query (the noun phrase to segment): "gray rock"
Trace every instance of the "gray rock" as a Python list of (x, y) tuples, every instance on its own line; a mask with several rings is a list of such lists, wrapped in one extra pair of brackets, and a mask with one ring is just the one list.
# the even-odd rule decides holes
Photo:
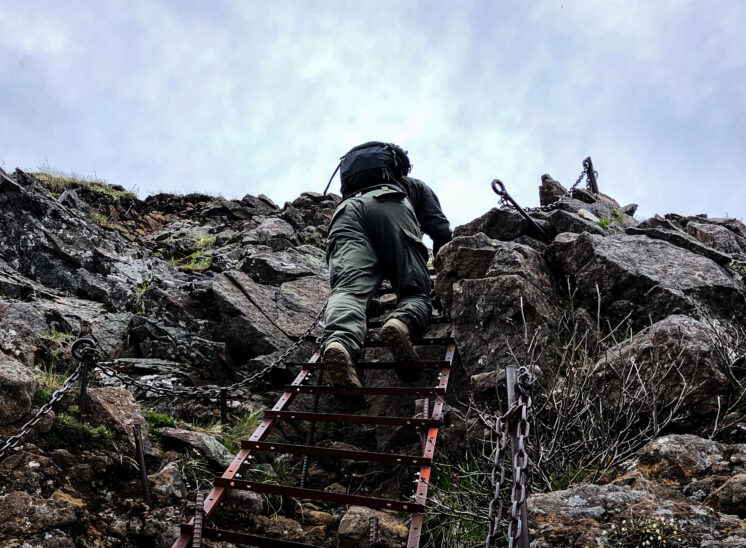
[(290, 247), (296, 243), (295, 232), (293, 226), (281, 218), (273, 217), (268, 217), (260, 221), (259, 225), (243, 234), (242, 244), (247, 244), (264, 245), (275, 251), (279, 251)]
[(555, 202), (566, 195), (567, 189), (557, 181), (552, 178), (550, 174), (543, 174), (541, 178), (542, 183), (539, 189), (540, 204), (543, 206), (551, 204)]
[(4, 353), (0, 351), (0, 425), (8, 425), (23, 419), (31, 409), (33, 396), (36, 384), (32, 370)]
[(368, 545), (370, 538), (370, 518), (374, 517), (378, 518), (379, 530), (382, 540), (392, 546), (397, 546), (406, 541), (408, 534), (408, 529), (396, 514), (358, 506), (350, 506), (340, 522), (337, 534), (337, 548), (357, 548)]
[(712, 507), (720, 512), (728, 514), (735, 514), (742, 518), (746, 517), (746, 474), (739, 474), (730, 478), (722, 485), (708, 496), (704, 503)]
[[(654, 526), (664, 531), (670, 543), (676, 538), (684, 545), (709, 546), (738, 546), (746, 542), (746, 525), (736, 517), (718, 513), (705, 506), (684, 497), (660, 484), (653, 484), (638, 475), (630, 475), (607, 485), (577, 484), (568, 489), (529, 496), (528, 501), (532, 545), (540, 548), (558, 546), (603, 546), (632, 535), (642, 535)], [(679, 534), (674, 529), (674, 524), (679, 528)]]
[(300, 277), (321, 275), (326, 278), (326, 267), (324, 253), (320, 248), (309, 246), (301, 246), (274, 253), (268, 246), (248, 246), (243, 249), (238, 269), (248, 274), (255, 281), (261, 283), (277, 284)]
[(161, 429), (161, 436), (168, 439), (193, 448), (208, 459), (211, 463), (220, 468), (227, 468), (233, 460), (233, 455), (218, 441), (214, 437), (207, 434), (169, 427), (165, 427)]
[(587, 234), (577, 236), (560, 234), (552, 245), (551, 256), (561, 273), (572, 278), (577, 288), (577, 299), (595, 312), (597, 303), (596, 284), (601, 292), (602, 314), (617, 322), (631, 314), (633, 319), (645, 325), (676, 313), (698, 314), (701, 310), (722, 317), (740, 316), (745, 302), (746, 287), (735, 273), (722, 268), (709, 259), (664, 241), (644, 237), (621, 234), (604, 237)]
[(650, 238), (663, 240), (708, 258), (721, 265), (728, 265), (732, 260), (730, 256), (708, 246), (686, 233), (674, 227), (667, 221), (663, 221), (670, 226), (670, 228), (656, 227), (648, 227), (644, 228), (636, 227), (630, 227), (626, 229), (626, 233), (632, 235), (643, 235)]
[(714, 248), (723, 253), (730, 255), (746, 255), (746, 237), (742, 236), (722, 225), (707, 223), (689, 222), (686, 227), (686, 232), (707, 246)]
[(130, 447), (129, 454), (135, 448), (134, 424), (140, 424), (144, 452), (148, 455), (156, 457), (158, 453), (148, 439), (148, 426), (137, 405), (131, 393), (121, 387), (109, 386), (111, 387), (93, 388), (88, 389), (88, 398), (89, 412), (86, 417), (91, 426), (105, 426), (113, 432), (120, 442), (125, 443)]
[(519, 213), (512, 209), (502, 208), (504, 209), (493, 208), (482, 216), (464, 225), (459, 226), (454, 229), (454, 237), (471, 236), (475, 235), (479, 233), (483, 233), (490, 238), (501, 240), (512, 240), (520, 236), (531, 232), (532, 228), (529, 222), (524, 219)]
[[(656, 394), (655, 405), (668, 405), (679, 397), (683, 397), (683, 407), (695, 415), (707, 415), (718, 411), (718, 397), (725, 401), (734, 388), (719, 359), (717, 347), (718, 335), (707, 325), (688, 316), (672, 315), (656, 323), (623, 342), (608, 349), (604, 357), (595, 366), (596, 389), (603, 393), (609, 405), (618, 400), (624, 381), (625, 371), (629, 370), (628, 364), (633, 364), (644, 382), (650, 394)], [(645, 403), (640, 403), (639, 412), (651, 412), (654, 398), (650, 397)]]
[(164, 466), (155, 474), (148, 476), (152, 486), (151, 489), (156, 498), (164, 505), (173, 504), (184, 498), (187, 494), (187, 488), (180, 469), (178, 460), (168, 463)]
[(551, 212), (548, 218), (550, 224), (554, 229), (556, 233), (569, 232), (580, 233), (587, 232), (604, 236), (606, 235), (606, 231), (597, 224), (576, 214), (561, 210), (556, 210)]
[(522, 347), (523, 323), (524, 317), (531, 332), (536, 330), (538, 339), (546, 341), (560, 313), (555, 303), (555, 293), (547, 273), (550, 269), (536, 250), (521, 244), (488, 239), (483, 233), (472, 236), (456, 238), (442, 249), (436, 260), (437, 277), (436, 290), (454, 323), (456, 336), (466, 372), (472, 375), (506, 365), (509, 360), (508, 346)]
[(90, 518), (83, 501), (61, 491), (56, 491), (47, 499), (35, 497), (27, 493), (16, 491), (0, 497), (0, 539), (17, 537), (26, 538), (30, 535), (62, 528), (79, 527)]

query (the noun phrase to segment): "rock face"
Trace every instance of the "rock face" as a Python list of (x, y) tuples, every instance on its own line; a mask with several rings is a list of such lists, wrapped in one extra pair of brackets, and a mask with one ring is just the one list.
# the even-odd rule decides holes
[(0, 352), (0, 425), (6, 425), (23, 419), (31, 409), (32, 399), (36, 384), (32, 371), (15, 360)]
[(730, 379), (724, 363), (720, 361), (716, 349), (718, 334), (709, 326), (688, 316), (672, 315), (639, 332), (628, 340), (608, 349), (603, 359), (595, 365), (596, 388), (605, 394), (608, 402), (613, 402), (624, 384), (624, 362), (636, 364), (645, 383), (656, 396), (649, 399), (649, 405), (642, 405), (639, 411), (652, 411), (652, 405), (680, 400), (695, 415), (708, 415), (718, 410), (718, 399), (727, 400), (731, 392), (737, 388)]
[[(577, 187), (571, 191), (545, 174), (539, 193), (543, 210), (529, 212), (547, 239), (513, 209), (493, 209), (454, 231), (456, 236), (435, 258), (435, 292), (451, 322), (458, 349), (430, 495), (441, 504), (425, 518), (433, 546), (447, 529), (451, 546), (481, 543), (463, 524), (463, 512), (482, 516), (488, 504), (494, 417), (505, 412), (505, 365), (526, 365), (534, 375), (531, 432), (528, 442), (532, 546), (638, 546), (652, 528), (679, 546), (745, 546), (746, 425), (743, 388), (746, 383), (745, 225), (737, 220), (670, 215), (639, 221), (633, 218), (637, 206)], [(71, 180), (63, 184), (19, 171), (11, 177), (0, 173), (0, 440), (12, 435), (45, 393), (35, 386), (57, 385), (76, 364), (68, 349), (78, 336), (94, 337), (115, 368), (140, 384), (93, 374), (86, 416), (76, 414), (77, 388), (73, 388), (23, 442), (0, 461), (0, 543), (4, 546), (170, 546), (192, 508), (196, 491), (208, 492), (211, 478), (231, 463), (233, 455), (211, 432), (221, 413), (217, 402), (202, 398), (160, 397), (153, 386), (188, 388), (207, 383), (231, 384), (268, 365), (304, 334), (330, 293), (324, 251), (328, 223), (340, 197), (307, 192), (280, 207), (265, 196), (229, 200), (200, 194), (151, 196), (141, 201), (120, 187)], [(367, 546), (370, 517), (378, 517), (383, 540), (395, 547), (406, 541), (408, 525), (397, 514), (231, 490), (216, 525), (318, 546)], [(411, 500), (411, 478), (382, 465), (314, 458), (308, 470), (308, 487), (334, 492)], [(292, 362), (305, 361), (317, 345), (320, 326), (273, 374), (229, 394), (223, 440), (246, 438), (298, 369)], [(420, 433), (414, 428), (317, 423), (313, 445), (405, 454), (421, 452)], [(294, 456), (257, 453), (240, 478), (297, 486), (302, 463)], [(369, 397), (367, 415), (422, 415), (425, 402), (402, 398)], [(138, 466), (133, 462), (133, 424), (141, 424), (154, 507), (141, 503)], [(309, 424), (280, 421), (268, 439), (283, 443), (307, 444)], [(630, 379), (646, 396), (623, 421), (609, 417)], [(376, 387), (399, 383), (391, 372), (366, 372), (364, 384)], [(295, 403), (300, 411), (315, 410), (313, 397), (300, 395)], [(421, 349), (423, 359), (442, 359), (440, 348)], [(446, 336), (451, 325), (432, 325), (429, 336)], [(112, 432), (114, 445), (85, 442)], [(336, 410), (331, 398), (321, 397), (318, 411)], [(437, 384), (437, 373), (425, 372), (421, 386)], [(80, 443), (60, 441), (59, 432), (74, 432)], [(449, 507), (467, 509), (449, 516)]]
[(564, 234), (557, 237), (553, 243), (552, 257), (562, 273), (572, 279), (580, 297), (591, 307), (598, 297), (597, 285), (604, 311), (615, 320), (620, 321), (628, 315), (642, 323), (659, 320), (668, 315), (679, 313), (697, 314), (699, 310), (718, 316), (730, 317), (742, 310), (745, 302), (746, 288), (735, 272), (723, 268), (707, 258), (661, 240), (621, 234), (605, 237), (587, 234), (576, 235)]

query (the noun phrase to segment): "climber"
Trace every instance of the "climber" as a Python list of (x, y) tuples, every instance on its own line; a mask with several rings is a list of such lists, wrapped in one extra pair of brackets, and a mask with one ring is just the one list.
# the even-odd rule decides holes
[[(326, 323), (322, 338), (323, 358), (334, 386), (361, 386), (354, 365), (361, 353), (366, 333), (366, 307), (385, 277), (390, 281), (397, 299), (396, 309), (388, 316), (381, 329), (380, 335), (397, 361), (416, 360), (417, 354), (411, 340), (422, 334), (427, 327), (432, 307), (430, 296), (431, 284), (427, 269), (428, 252), (421, 240), (421, 229), (433, 239), (433, 255), (453, 237), (448, 222), (434, 192), (423, 182), (407, 176), (411, 167), (406, 151), (395, 145), (378, 142), (369, 142), (351, 149), (341, 160), (339, 166), (342, 198), (331, 219), (325, 255), (329, 266), (331, 293), (326, 312)], [(398, 368), (396, 372), (403, 381), (411, 383), (419, 378), (419, 370)]]

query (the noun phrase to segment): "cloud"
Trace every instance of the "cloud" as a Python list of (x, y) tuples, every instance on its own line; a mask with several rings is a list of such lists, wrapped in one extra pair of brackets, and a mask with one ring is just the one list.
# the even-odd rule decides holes
[(417, 3), (336, 1), (319, 3), (289, 2), (235, 2), (137, 2), (75, 3), (40, 2), (0, 7), (0, 68), (5, 76), (0, 88), (2, 133), (0, 150), (6, 166), (34, 168), (44, 161), (63, 169), (97, 174), (126, 187), (138, 186), (142, 193), (206, 191), (231, 197), (264, 193), (281, 203), (307, 190), (321, 191), (341, 154), (360, 142), (372, 139), (392, 140), (409, 149), (417, 176), (435, 187), (453, 224), (465, 223), (497, 203), (488, 182), (500, 177), (519, 202), (535, 206), (541, 173), (549, 172), (567, 185), (574, 183), (585, 157), (592, 154), (602, 190), (624, 202), (638, 201), (642, 215), (672, 211), (746, 217), (743, 183), (746, 101), (744, 11), (737, 3), (719, 2), (441, 2)]

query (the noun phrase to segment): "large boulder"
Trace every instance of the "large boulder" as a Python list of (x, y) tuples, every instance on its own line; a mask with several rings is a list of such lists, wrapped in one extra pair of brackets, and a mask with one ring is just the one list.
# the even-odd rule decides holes
[[(734, 387), (719, 354), (718, 345), (718, 334), (708, 325), (691, 317), (680, 315), (672, 315), (656, 323), (626, 340), (608, 349), (594, 369), (596, 387), (605, 395), (606, 400), (611, 406), (621, 398), (629, 398), (636, 403), (638, 412), (653, 412), (655, 407), (671, 406), (680, 399), (678, 404), (694, 415), (707, 415), (717, 412), (719, 406), (726, 403)], [(640, 378), (645, 388), (639, 391), (638, 397), (630, 396), (629, 377), (631, 373)], [(634, 386), (639, 386), (636, 380)]]
[(726, 546), (743, 546), (746, 542), (746, 524), (734, 516), (719, 513), (679, 494), (661, 484), (650, 482), (640, 475), (631, 474), (607, 485), (577, 484), (568, 489), (528, 496), (530, 544), (538, 548), (560, 546), (663, 546), (660, 541), (665, 537), (667, 545), (715, 547)]
[(511, 347), (520, 353), (528, 342), (524, 340), (526, 332), (536, 333), (541, 342), (547, 342), (560, 315), (553, 287), (547, 273), (549, 269), (540, 253), (530, 247), (513, 242), (504, 242), (489, 239), (483, 234), (457, 238), (442, 248), (435, 262), (439, 273), (435, 288), (453, 321), (464, 368), (470, 376), (504, 366), (511, 362)]
[[(742, 234), (746, 229), (742, 229), (743, 224), (739, 225), (733, 224), (734, 229), (730, 229), (725, 225), (713, 223), (689, 222), (686, 226), (687, 233), (708, 246), (716, 249), (726, 254), (737, 256), (742, 255), (746, 255), (746, 236)], [(732, 221), (738, 222), (734, 218)]]
[(31, 409), (33, 396), (36, 384), (32, 370), (16, 360), (0, 351), (0, 426), (11, 424), (24, 418)]
[(87, 421), (93, 426), (101, 425), (110, 429), (121, 443), (127, 444), (130, 448), (128, 452), (132, 454), (135, 444), (134, 424), (140, 426), (143, 449), (146, 455), (155, 457), (159, 454), (152, 445), (148, 437), (148, 426), (137, 405), (131, 393), (122, 387), (111, 386), (99, 388), (89, 388), (88, 393), (88, 403), (90, 407), (86, 415)]
[(677, 313), (701, 314), (706, 313), (729, 318), (734, 315), (740, 317), (746, 303), (746, 288), (735, 272), (724, 269), (709, 259), (664, 241), (645, 237), (620, 234), (604, 237), (588, 234), (580, 235), (565, 233), (557, 236), (552, 245), (551, 256), (561, 273), (573, 281), (580, 303), (595, 311), (600, 293), (602, 315), (608, 316), (614, 324), (628, 317), (640, 323), (649, 323)]
[(233, 455), (218, 441), (214, 437), (204, 433), (191, 431), (178, 428), (165, 427), (161, 429), (160, 433), (163, 438), (172, 444), (190, 447), (202, 455), (215, 466), (219, 468), (227, 468), (231, 463), (233, 459)]

